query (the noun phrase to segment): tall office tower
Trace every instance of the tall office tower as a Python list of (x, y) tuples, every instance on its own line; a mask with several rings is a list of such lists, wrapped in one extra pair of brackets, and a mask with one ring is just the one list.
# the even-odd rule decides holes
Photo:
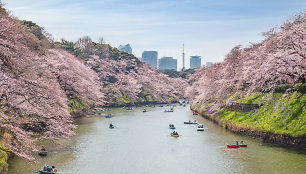
[(201, 66), (201, 56), (190, 56), (190, 69), (193, 69)]
[(142, 61), (147, 63), (151, 65), (152, 68), (157, 69), (157, 64), (158, 52), (156, 51), (144, 51), (142, 54)]
[(120, 45), (118, 48), (119, 51), (123, 51), (128, 53), (131, 54), (132, 54), (132, 49), (130, 45), (131, 44), (126, 44), (128, 45)]
[(183, 54), (182, 52), (183, 60), (183, 66), (182, 71), (185, 71), (185, 59), (184, 46), (184, 42), (183, 44)]
[(173, 59), (172, 57), (161, 57), (163, 58), (159, 59), (159, 69), (161, 70), (170, 69), (178, 71), (177, 70), (177, 59)]

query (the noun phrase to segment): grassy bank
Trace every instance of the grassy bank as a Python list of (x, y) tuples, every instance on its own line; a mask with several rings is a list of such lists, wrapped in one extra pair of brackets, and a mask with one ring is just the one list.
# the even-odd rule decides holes
[(264, 93), (254, 94), (251, 96), (241, 99), (241, 102), (245, 103), (258, 104), (259, 102), (263, 102), (263, 105), (257, 109), (250, 112), (242, 112), (228, 111), (224, 109), (221, 109), (218, 116), (222, 120), (229, 121), (237, 125), (264, 131), (275, 133), (284, 134), (288, 134), (295, 137), (298, 137), (306, 134), (306, 96), (299, 92), (295, 92), (291, 94), (279, 93), (270, 93), (262, 94)]
[(224, 100), (228, 103), (243, 104), (257, 104), (259, 107), (248, 112), (239, 112), (234, 110), (230, 110), (221, 106), (221, 109), (216, 110), (215, 108), (216, 102), (212, 102), (205, 104), (192, 105), (192, 108), (205, 115), (219, 124), (226, 128), (231, 127), (235, 127), (233, 132), (241, 133), (241, 130), (249, 132), (255, 131), (280, 135), (280, 137), (295, 137), (297, 138), (306, 137), (306, 96), (304, 90), (295, 90), (291, 92), (283, 92), (286, 90), (278, 90), (275, 92), (266, 92), (268, 93), (258, 92), (246, 97), (241, 97), (236, 94)]

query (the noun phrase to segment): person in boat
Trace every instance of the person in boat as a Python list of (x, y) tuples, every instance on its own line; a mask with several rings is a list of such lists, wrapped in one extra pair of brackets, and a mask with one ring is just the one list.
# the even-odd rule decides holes
[(45, 164), (44, 163), (43, 170), (43, 171), (47, 171), (47, 167), (49, 167)]
[(241, 144), (244, 144), (244, 141), (241, 141)]
[(172, 127), (174, 127), (174, 124), (172, 124)]
[(192, 120), (189, 120), (189, 124), (191, 121)]
[(194, 120), (194, 124), (195, 123), (198, 121)]
[(45, 147), (43, 145), (41, 148), (41, 151), (46, 151)]
[(47, 172), (52, 172), (52, 167), (48, 166), (47, 167)]
[(52, 171), (50, 172), (57, 172), (57, 168), (56, 170), (55, 166), (52, 166)]
[(111, 129), (113, 126), (113, 124), (111, 122), (109, 126)]
[(236, 145), (239, 146), (238, 140), (237, 142), (236, 140)]

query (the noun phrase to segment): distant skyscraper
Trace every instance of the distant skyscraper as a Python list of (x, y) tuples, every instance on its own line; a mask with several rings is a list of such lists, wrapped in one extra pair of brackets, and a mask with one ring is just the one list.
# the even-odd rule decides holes
[(190, 69), (193, 69), (198, 67), (201, 66), (201, 56), (190, 56)]
[(132, 49), (130, 45), (128, 44), (126, 45), (120, 45), (118, 48), (119, 51), (123, 51), (128, 53), (131, 54), (132, 54)]
[(206, 62), (206, 67), (208, 67), (212, 65), (214, 63), (210, 62)]
[(159, 59), (159, 69), (162, 70), (168, 69), (172, 69), (177, 71), (177, 59), (173, 59), (172, 57), (161, 57), (163, 58)]
[(182, 71), (186, 70), (185, 69), (185, 59), (184, 46), (184, 42), (183, 45), (183, 51), (182, 55), (183, 59), (183, 66)]
[(142, 54), (142, 61), (147, 63), (151, 65), (152, 68), (157, 69), (157, 64), (158, 52), (156, 51), (144, 51)]

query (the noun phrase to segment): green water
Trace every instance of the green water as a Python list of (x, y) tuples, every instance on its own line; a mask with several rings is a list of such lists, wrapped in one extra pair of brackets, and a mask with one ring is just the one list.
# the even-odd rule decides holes
[[(149, 111), (145, 113), (141, 112), (144, 107), (129, 111), (119, 108), (112, 110), (113, 118), (106, 118), (99, 116), (81, 118), (76, 120), (78, 126), (77, 135), (68, 139), (63, 139), (50, 144), (46, 147), (56, 152), (50, 154), (46, 157), (37, 157), (38, 163), (30, 163), (22, 159), (14, 158), (9, 161), (9, 174), (28, 174), (33, 173), (39, 169), (43, 164), (55, 165), (59, 174), (95, 174), (142, 174), (167, 174), (171, 173), (180, 174), (196, 173), (217, 174), (259, 174), (263, 173), (292, 174), (306, 173), (306, 152), (288, 149), (253, 139), (233, 134), (207, 120), (198, 116), (193, 116), (191, 111), (187, 107), (177, 106), (173, 113), (165, 113), (163, 108), (145, 108)], [(225, 144), (237, 141), (243, 140), (248, 144), (248, 148), (232, 149), (226, 149)], [(195, 119), (205, 125), (205, 132), (198, 132), (195, 125), (186, 125), (182, 122)], [(176, 138), (170, 136), (169, 123), (173, 123), (176, 127), (176, 131), (183, 136)], [(115, 129), (109, 129), (108, 126), (111, 122), (115, 125)]]

